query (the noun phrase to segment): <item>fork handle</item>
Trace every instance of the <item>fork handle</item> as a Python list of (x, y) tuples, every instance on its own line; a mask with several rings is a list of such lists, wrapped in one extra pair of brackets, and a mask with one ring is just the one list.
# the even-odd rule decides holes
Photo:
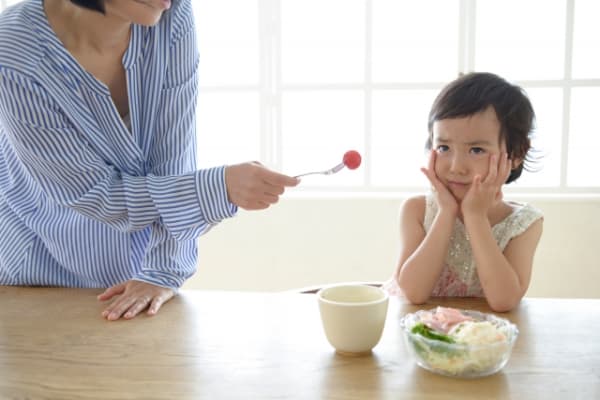
[(343, 169), (345, 165), (343, 162), (330, 169), (322, 171), (316, 171), (305, 173), (298, 175), (294, 176), (294, 178), (297, 178), (310, 175), (318, 175), (316, 174), (324, 175), (328, 175), (333, 174), (338, 172), (342, 169)]
[(313, 171), (315, 172), (310, 172), (301, 174), (299, 175), (293, 176), (294, 178), (298, 178), (310, 175), (325, 174), (327, 174), (327, 171)]

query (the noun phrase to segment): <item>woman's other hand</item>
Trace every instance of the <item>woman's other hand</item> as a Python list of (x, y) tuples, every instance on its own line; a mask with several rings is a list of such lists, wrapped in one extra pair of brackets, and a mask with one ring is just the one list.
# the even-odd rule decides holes
[(246, 210), (254, 210), (265, 209), (271, 205), (277, 203), (280, 195), (284, 193), (285, 187), (289, 187), (296, 186), (300, 181), (299, 179), (278, 173), (270, 170), (257, 162), (248, 162), (226, 167), (225, 172), (225, 181), (227, 188), (228, 197), (230, 202)]
[(146, 309), (148, 315), (155, 315), (163, 304), (172, 298), (175, 293), (172, 289), (166, 288), (141, 281), (129, 280), (129, 281), (110, 287), (98, 296), (98, 300), (105, 301), (110, 299), (118, 295), (119, 297), (115, 300), (102, 312), (102, 316), (108, 320), (112, 321), (120, 318), (131, 319)]

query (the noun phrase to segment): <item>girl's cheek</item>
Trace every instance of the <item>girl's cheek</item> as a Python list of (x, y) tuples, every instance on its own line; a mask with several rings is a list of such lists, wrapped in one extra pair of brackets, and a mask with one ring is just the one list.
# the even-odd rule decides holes
[(477, 169), (482, 177), (483, 178), (485, 178), (489, 172), (490, 168), (490, 160), (491, 154), (489, 157), (485, 157), (485, 159), (480, 160), (477, 164)]
[(441, 157), (438, 157), (436, 160), (435, 166), (434, 167), (434, 171), (438, 177), (442, 175), (443, 173), (447, 168), (446, 166), (447, 162), (446, 160)]

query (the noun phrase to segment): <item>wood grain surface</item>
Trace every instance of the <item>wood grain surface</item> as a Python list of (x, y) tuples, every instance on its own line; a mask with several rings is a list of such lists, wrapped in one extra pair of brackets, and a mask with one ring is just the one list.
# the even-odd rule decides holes
[(476, 299), (440, 299), (421, 306), (410, 305), (401, 299), (392, 298), (382, 339), (369, 356), (349, 357), (336, 354), (328, 343), (322, 330), (316, 298), (313, 294), (200, 291), (183, 291), (154, 317), (141, 316), (133, 320), (109, 322), (101, 318), (102, 304), (95, 299), (100, 290), (47, 288), (0, 287), (0, 399), (351, 399), (599, 399), (600, 392), (600, 299), (525, 299), (515, 311), (499, 315), (516, 323), (520, 331), (511, 359), (501, 372), (486, 378), (467, 380), (438, 376), (416, 366), (406, 351), (399, 325), (400, 318), (406, 313), (442, 305), (490, 312), (484, 301)]

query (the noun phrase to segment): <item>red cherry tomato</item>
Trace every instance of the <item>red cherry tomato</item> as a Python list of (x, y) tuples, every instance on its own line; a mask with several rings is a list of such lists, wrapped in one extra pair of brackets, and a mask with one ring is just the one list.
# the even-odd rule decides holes
[(346, 167), (350, 169), (355, 169), (359, 167), (361, 163), (361, 154), (354, 150), (350, 150), (345, 153), (343, 157), (343, 162)]

